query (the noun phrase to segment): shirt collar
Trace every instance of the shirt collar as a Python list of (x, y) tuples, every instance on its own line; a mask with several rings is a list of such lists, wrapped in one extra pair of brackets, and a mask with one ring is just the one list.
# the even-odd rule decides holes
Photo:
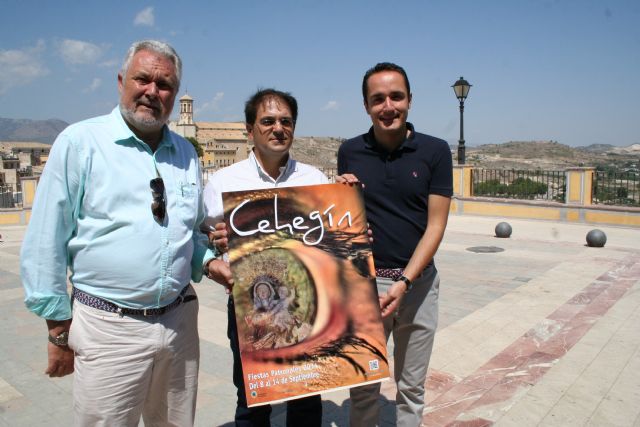
[(293, 159), (290, 152), (288, 154), (288, 158), (287, 162), (284, 166), (280, 167), (280, 173), (277, 179), (274, 180), (262, 167), (256, 157), (252, 148), (249, 155), (250, 161), (255, 165), (258, 175), (264, 180), (271, 182), (278, 182), (284, 178), (288, 176), (294, 172), (296, 163)]
[[(135, 143), (148, 147), (146, 143), (137, 137), (131, 130), (124, 119), (120, 111), (119, 104), (111, 112), (111, 118), (116, 125), (115, 127), (114, 125), (116, 141), (121, 143), (135, 141)], [(162, 147), (167, 147), (171, 149), (175, 149), (175, 145), (167, 125), (165, 124), (163, 128), (162, 138), (156, 151)]]
[[(413, 124), (407, 121), (406, 126), (410, 133), (408, 137), (404, 139), (404, 141), (393, 151), (401, 151), (405, 149), (414, 151), (417, 147), (417, 143), (415, 139), (415, 130)], [(375, 138), (374, 130), (372, 125), (367, 134), (364, 135), (364, 139), (366, 147), (378, 151), (388, 151), (380, 145), (379, 145)]]

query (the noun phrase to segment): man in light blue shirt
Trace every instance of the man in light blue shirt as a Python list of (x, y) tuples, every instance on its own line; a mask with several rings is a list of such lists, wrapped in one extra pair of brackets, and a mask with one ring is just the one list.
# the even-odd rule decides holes
[[(193, 425), (199, 358), (197, 326), (198, 303), (189, 281), (198, 282), (213, 255), (206, 247), (206, 237), (197, 231), (204, 217), (198, 157), (191, 144), (168, 130), (166, 123), (171, 113), (180, 82), (181, 62), (175, 51), (165, 43), (148, 40), (134, 43), (129, 50), (118, 78), (120, 104), (108, 115), (89, 119), (70, 126), (61, 133), (54, 144), (39, 184), (30, 222), (22, 247), (21, 270), (28, 310), (46, 319), (49, 333), (47, 374), (53, 377), (74, 373), (74, 412), (76, 425), (138, 425), (141, 414), (148, 425)], [(67, 290), (67, 275), (73, 288), (71, 299)]]

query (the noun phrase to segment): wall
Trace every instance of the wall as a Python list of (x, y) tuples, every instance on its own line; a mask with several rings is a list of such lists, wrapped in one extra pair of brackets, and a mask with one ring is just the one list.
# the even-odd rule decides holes
[[(472, 179), (473, 167), (466, 165), (455, 165), (453, 172), (454, 197), (451, 204), (450, 213), (460, 215), (497, 216), (508, 218), (524, 218), (571, 222), (576, 223), (599, 224), (640, 227), (640, 208), (597, 205), (592, 205), (592, 193), (594, 168), (572, 168), (567, 171), (567, 202), (563, 203), (544, 201), (532, 201), (478, 197), (472, 197)], [(27, 224), (30, 216), (38, 178), (22, 178), (23, 204), (25, 208), (5, 209), (0, 209), (0, 225), (10, 225)]]
[(455, 165), (453, 172), (454, 195), (450, 210), (451, 214), (490, 216), (501, 216), (507, 218), (522, 218), (564, 221), (578, 223), (614, 225), (640, 227), (640, 208), (598, 205), (593, 205), (592, 198), (595, 168), (569, 168), (566, 173), (567, 191), (567, 199), (565, 203), (542, 201), (534, 201), (480, 197), (472, 197), (472, 179), (473, 167), (466, 165)]

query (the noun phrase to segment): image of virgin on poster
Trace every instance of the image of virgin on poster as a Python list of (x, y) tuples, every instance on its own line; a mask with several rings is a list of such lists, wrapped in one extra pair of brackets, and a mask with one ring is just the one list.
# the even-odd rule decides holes
[(251, 407), (384, 380), (390, 376), (384, 334), (377, 295), (373, 262), (367, 231), (367, 224), (361, 187), (338, 184), (318, 185), (223, 193), (224, 216), (229, 234), (229, 260), (234, 279), (233, 296), (247, 403)]

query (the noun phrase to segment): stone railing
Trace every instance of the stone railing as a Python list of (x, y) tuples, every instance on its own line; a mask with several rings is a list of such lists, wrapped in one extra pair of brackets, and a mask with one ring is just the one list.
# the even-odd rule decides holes
[(507, 199), (498, 197), (478, 197), (473, 194), (473, 179), (474, 167), (470, 165), (455, 165), (453, 171), (453, 180), (454, 196), (451, 207), (451, 213), (490, 216), (527, 218), (614, 225), (635, 226), (640, 227), (640, 208), (625, 206), (612, 206), (594, 205), (593, 200), (594, 188), (595, 168), (589, 167), (581, 167), (567, 168), (565, 180), (566, 187), (564, 201)]
[[(454, 192), (450, 212), (456, 214), (508, 217), (514, 217), (600, 224), (605, 224), (640, 227), (640, 207), (594, 205), (593, 201), (595, 168), (579, 167), (567, 169), (565, 179), (566, 187), (564, 201), (507, 199), (495, 197), (476, 197), (473, 193), (473, 178), (474, 166), (456, 164), (453, 168), (453, 186)], [(23, 208), (0, 209), (0, 225), (23, 225), (28, 223), (39, 178), (31, 177), (22, 177), (21, 182)], [(327, 170), (326, 173), (333, 179), (336, 170)]]

